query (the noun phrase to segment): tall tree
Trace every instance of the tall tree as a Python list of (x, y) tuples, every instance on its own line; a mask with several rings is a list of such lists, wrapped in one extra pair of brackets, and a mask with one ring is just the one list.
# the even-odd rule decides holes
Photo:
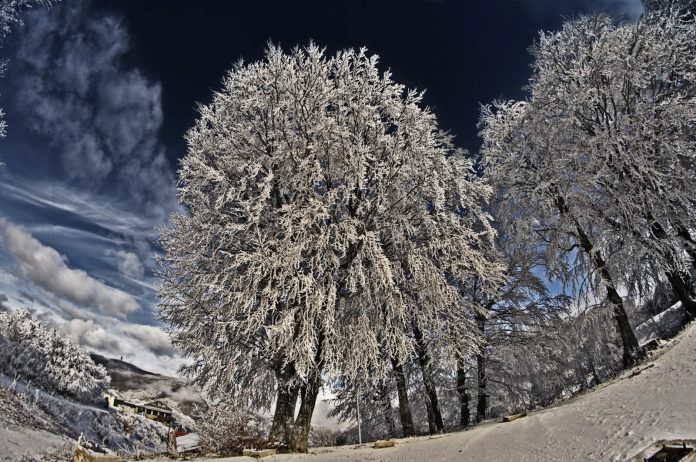
[[(233, 67), (211, 104), (200, 108), (201, 116), (187, 137), (189, 147), (179, 172), (179, 200), (186, 212), (173, 215), (170, 226), (160, 232), (165, 254), (162, 261), (161, 317), (172, 326), (173, 342), (195, 361), (183, 370), (211, 392), (230, 394), (252, 407), (268, 406), (267, 387), (273, 387), (279, 400), (283, 394), (300, 396), (299, 414), (286, 430), (278, 431), (288, 439), (280, 442), (295, 451), (307, 451), (307, 436), (316, 398), (324, 378), (342, 376), (352, 384), (367, 370), (386, 377), (385, 358), (411, 358), (415, 350), (410, 328), (414, 319), (436, 337), (438, 332), (457, 330), (461, 339), (471, 338), (473, 329), (451, 280), (477, 274), (493, 285), (500, 277), (500, 267), (486, 255), (495, 233), (482, 209), (491, 189), (478, 179), (463, 153), (452, 148), (450, 137), (439, 130), (433, 113), (421, 106), (421, 93), (407, 90), (377, 69), (377, 58), (352, 49), (327, 58), (315, 45), (286, 54), (279, 47), (269, 46), (264, 61)], [(445, 320), (461, 319), (455, 326)]]
[(411, 406), (408, 394), (408, 386), (403, 367), (397, 360), (392, 358), (391, 360), (399, 404), (399, 411), (402, 428), (402, 433), (403, 437), (408, 437), (415, 436), (415, 429), (412, 414)]
[(694, 111), (694, 93), (690, 83), (696, 74), (695, 29), (673, 15), (654, 21), (617, 25), (606, 16), (583, 17), (565, 24), (560, 32), (543, 34), (534, 49), (535, 63), (527, 102), (499, 102), (482, 110), (483, 152), (490, 172), (505, 197), (508, 213), (504, 221), (526, 238), (534, 237), (546, 251), (550, 274), (571, 278), (588, 273), (594, 282), (592, 294), (603, 293), (614, 310), (614, 318), (622, 339), (625, 365), (632, 364), (639, 350), (619, 289), (635, 289), (635, 279), (646, 283), (647, 266), (670, 281), (689, 313), (696, 307), (688, 268), (692, 266), (688, 244), (678, 231), (693, 228), (694, 192), (689, 183), (694, 167), (694, 139), (689, 115)]

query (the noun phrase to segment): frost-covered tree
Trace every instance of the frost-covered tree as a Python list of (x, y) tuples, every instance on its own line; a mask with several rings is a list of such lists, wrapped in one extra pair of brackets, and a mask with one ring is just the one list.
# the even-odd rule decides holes
[(363, 441), (368, 441), (386, 438), (392, 438), (397, 435), (396, 428), (397, 414), (396, 410), (392, 404), (396, 396), (396, 390), (390, 379), (383, 380), (365, 381), (358, 388), (340, 379), (331, 384), (336, 398), (328, 400), (331, 404), (331, 410), (328, 417), (335, 417), (341, 422), (349, 422), (355, 424), (357, 434), (357, 401), (360, 400), (360, 417), (362, 436)]
[(0, 0), (0, 38), (4, 38), (12, 32), (13, 28), (22, 25), (21, 12), (26, 9), (41, 6), (46, 7), (51, 5), (55, 1), (51, 0)]
[(525, 319), (526, 329), (514, 333), (496, 332), (497, 340), (490, 348), (488, 369), (490, 402), (489, 412), (491, 417), (547, 406), (560, 399), (566, 399), (578, 392), (601, 383), (614, 375), (621, 369), (621, 351), (615, 347), (617, 334), (611, 323), (612, 310), (603, 308), (590, 310), (571, 317), (547, 317), (536, 322), (532, 319)]
[[(499, 369), (506, 369), (508, 365), (496, 359), (496, 351), (503, 345), (511, 345), (512, 349), (516, 344), (531, 341), (540, 334), (549, 321), (565, 313), (566, 297), (562, 294), (551, 294), (546, 282), (539, 275), (543, 270), (543, 256), (535, 241), (521, 239), (502, 228), (497, 240), (497, 247), (502, 254), (506, 269), (507, 280), (497, 293), (491, 295), (482, 290), (478, 278), (471, 279), (463, 288), (472, 301), (482, 308), (475, 316), (475, 321), (483, 340), (482, 346), (471, 361), (464, 361), (459, 364), (457, 372), (458, 391), (460, 404), (461, 427), (469, 424), (469, 403), (475, 400), (475, 419), (478, 423), (488, 417), (491, 398), (496, 398), (489, 387), (490, 372)], [(492, 209), (494, 216), (501, 215), (500, 204), (494, 198)], [(475, 387), (466, 387), (466, 376), (470, 375)], [(474, 393), (468, 392), (473, 388)]]
[(65, 336), (53, 328), (46, 326), (31, 317), (27, 310), (17, 310), (0, 314), (0, 371), (9, 376), (38, 386), (48, 391), (56, 392), (83, 401), (93, 401), (101, 397), (101, 395), (109, 386), (110, 378), (103, 366), (95, 364), (87, 353)]
[(529, 100), (521, 102), (501, 102), (482, 110), (483, 151), (489, 174), (504, 194), (507, 214), (503, 221), (524, 239), (534, 238), (546, 250), (549, 275), (573, 279), (589, 277), (593, 296), (603, 294), (614, 309), (614, 317), (623, 342), (625, 364), (630, 364), (639, 351), (619, 289), (636, 290), (636, 279), (645, 282), (648, 267), (669, 280), (687, 308), (694, 305), (693, 288), (688, 270), (692, 265), (693, 243), (684, 237), (693, 228), (694, 190), (689, 184), (694, 168), (693, 112), (695, 99), (692, 85), (696, 63), (695, 29), (671, 14), (658, 21), (642, 21), (636, 24), (617, 25), (606, 16), (583, 17), (565, 24), (560, 32), (542, 34), (534, 50), (535, 61)]
[[(585, 152), (578, 157), (579, 165), (593, 176), (590, 184), (594, 213), (619, 239), (606, 240), (607, 250), (615, 255), (610, 262), (628, 289), (640, 289), (650, 271), (668, 279), (690, 316), (696, 315), (696, 297), (689, 271), (693, 264), (694, 248), (690, 234), (694, 221), (694, 194), (689, 182), (694, 173), (694, 151), (696, 147), (692, 116), (696, 103), (693, 81), (696, 70), (696, 29), (677, 12), (665, 10), (656, 13), (648, 12), (641, 23), (616, 27), (606, 17), (577, 22), (572, 30), (576, 40), (569, 49), (555, 50), (558, 38), (540, 46), (538, 59), (551, 63), (569, 62), (567, 69), (548, 72), (548, 80), (557, 80), (544, 91), (566, 100), (565, 110), (573, 111), (578, 133), (577, 146)], [(564, 55), (573, 50), (577, 57), (569, 61)]]
[[(320, 48), (313, 45), (288, 54), (270, 45), (263, 61), (236, 65), (225, 78), (223, 88), (200, 112), (200, 118), (187, 136), (188, 150), (179, 172), (179, 200), (186, 212), (173, 215), (170, 226), (160, 232), (165, 253), (162, 262), (161, 316), (172, 328), (173, 341), (193, 362), (183, 370), (211, 393), (226, 394), (253, 408), (267, 406), (275, 393), (276, 409), (271, 437), (294, 450), (304, 451), (315, 401), (324, 377), (341, 377), (354, 383), (366, 373), (386, 376), (384, 357), (402, 363), (415, 355), (414, 324), (433, 337), (457, 334), (462, 341), (447, 354), (452, 359), (471, 348), (475, 333), (467, 315), (472, 308), (459, 295), (453, 282), (477, 274), (492, 288), (501, 279), (498, 264), (487, 257), (494, 233), (482, 208), (491, 189), (476, 177), (469, 162), (438, 127), (435, 116), (421, 104), (422, 95), (392, 81), (389, 73), (377, 70), (377, 57), (352, 49), (328, 58)], [(294, 409), (298, 395), (301, 403), (296, 419)]]
[(686, 15), (691, 17), (686, 19), (693, 20), (696, 13), (696, 0), (643, 0), (645, 9), (648, 15), (654, 12), (674, 12)]

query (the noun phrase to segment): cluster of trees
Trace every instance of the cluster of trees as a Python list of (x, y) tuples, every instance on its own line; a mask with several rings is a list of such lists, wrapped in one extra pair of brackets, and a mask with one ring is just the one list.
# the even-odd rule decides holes
[(533, 49), (535, 61), (526, 101), (501, 101), (482, 108), (480, 165), (476, 165), (439, 129), (434, 114), (422, 105), (422, 94), (407, 90), (377, 70), (377, 58), (351, 49), (330, 57), (314, 45), (287, 54), (271, 44), (263, 61), (234, 67), (187, 137), (189, 148), (179, 172), (179, 201), (184, 207), (161, 232), (161, 316), (171, 327), (173, 341), (192, 361), (182, 370), (213, 396), (225, 397), (246, 408), (269, 408), (276, 403), (270, 439), (293, 451), (306, 451), (311, 418), (320, 387), (329, 382), (336, 391), (335, 415), (353, 420), (357, 398), (365, 415), (383, 435), (405, 435), (465, 426), (495, 413), (547, 404), (561, 396), (602, 381), (642, 357), (629, 315), (629, 300), (647, 300), (668, 286), (692, 320), (696, 314), (692, 273), (696, 264), (694, 197), (696, 87), (696, 30), (692, 4), (676, 1), (646, 5), (646, 12), (638, 23), (618, 24), (607, 16), (588, 16), (567, 22), (559, 32), (542, 34)]
[[(436, 417), (439, 413), (432, 371), (434, 349), (446, 345), (438, 361), (454, 364), (468, 357), (477, 346), (474, 318), (482, 309), (464, 291), (468, 281), (476, 277), (482, 292), (493, 291), (503, 280), (502, 265), (492, 247), (495, 234), (484, 208), (492, 189), (476, 176), (471, 163), (438, 127), (434, 115), (420, 105), (422, 95), (405, 89), (377, 70), (377, 59), (363, 51), (348, 50), (329, 58), (315, 45), (286, 54), (270, 45), (264, 62), (235, 66), (188, 136), (189, 150), (181, 165), (179, 199), (188, 213), (173, 215), (170, 226), (161, 233), (163, 249), (161, 317), (173, 327), (173, 341), (194, 359), (184, 370), (214, 396), (232, 394), (248, 407), (269, 407), (275, 396), (275, 415), (270, 438), (293, 450), (306, 451), (310, 422), (319, 389), (329, 376), (357, 383), (365, 377), (403, 376), (403, 363), (417, 356)], [(295, 418), (295, 403), (300, 398), (300, 409)]]
[(12, 379), (18, 379), (28, 382), (47, 391), (70, 397), (83, 402), (95, 402), (109, 388), (110, 378), (103, 366), (95, 364), (87, 353), (71, 340), (53, 328), (44, 325), (33, 317), (24, 309), (0, 313), (0, 372)]
[(555, 276), (594, 296), (604, 296), (613, 307), (615, 323), (621, 335), (624, 366), (630, 366), (641, 353), (629, 321), (621, 289), (632, 295), (646, 296), (662, 278), (670, 282), (691, 320), (696, 316), (696, 301), (690, 272), (694, 264), (694, 189), (691, 184), (694, 173), (694, 82), (696, 67), (696, 28), (691, 16), (673, 9), (648, 11), (637, 24), (618, 25), (607, 16), (583, 17), (565, 24), (560, 32), (543, 34), (534, 50), (535, 60), (528, 101), (498, 102), (481, 112), (482, 157), (488, 175), (498, 192), (500, 226), (517, 237), (533, 239), (542, 247), (547, 268)]

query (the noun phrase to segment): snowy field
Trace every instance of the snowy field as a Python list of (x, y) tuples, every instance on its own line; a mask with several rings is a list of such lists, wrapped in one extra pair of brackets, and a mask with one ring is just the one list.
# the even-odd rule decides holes
[[(394, 448), (376, 450), (368, 446), (362, 447), (319, 448), (310, 451), (310, 455), (279, 455), (262, 459), (269, 461), (441, 461), (457, 460), (478, 461), (621, 461), (629, 459), (656, 441), (664, 439), (696, 439), (696, 328), (696, 324), (692, 324), (681, 334), (670, 342), (649, 362), (637, 368), (642, 373), (632, 376), (637, 369), (629, 370), (617, 379), (561, 405), (543, 410), (509, 423), (489, 423), (468, 431), (439, 436), (398, 440)], [(215, 459), (244, 462), (252, 458)]]

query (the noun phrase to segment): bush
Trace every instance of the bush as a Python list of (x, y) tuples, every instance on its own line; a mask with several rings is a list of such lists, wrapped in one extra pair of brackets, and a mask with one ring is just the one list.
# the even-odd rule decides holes
[(311, 447), (318, 447), (337, 446), (339, 442), (339, 432), (330, 428), (318, 426), (312, 426), (309, 436), (308, 445)]
[(244, 449), (260, 449), (266, 445), (267, 423), (265, 419), (250, 413), (240, 412), (230, 405), (220, 403), (214, 406), (210, 406), (208, 412), (201, 417), (196, 423), (196, 431), (200, 438), (201, 449), (205, 453), (213, 453), (222, 456), (234, 456), (241, 455)]

